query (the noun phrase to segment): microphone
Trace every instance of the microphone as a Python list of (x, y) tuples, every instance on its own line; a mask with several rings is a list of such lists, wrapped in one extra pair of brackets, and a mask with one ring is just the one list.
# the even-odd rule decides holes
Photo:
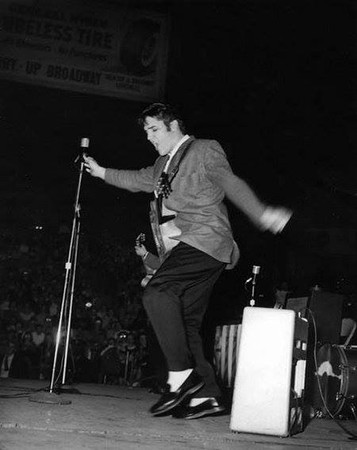
[(253, 275), (252, 280), (252, 284), (255, 285), (256, 283), (257, 274), (258, 275), (259, 275), (261, 267), (259, 266), (257, 266), (253, 265), (252, 274)]
[(256, 278), (257, 276), (260, 272), (260, 266), (253, 266), (252, 272), (252, 276), (250, 277), (245, 281), (245, 285), (246, 285), (251, 282), (253, 283), (251, 284), (256, 284)]
[(82, 151), (81, 150), (81, 154), (77, 155), (77, 156), (74, 162), (75, 164), (81, 160), (83, 159), (83, 154), (86, 154), (86, 151), (89, 147), (89, 138), (81, 138), (80, 146)]
[(81, 141), (81, 145), (80, 143), (81, 148), (89, 148), (89, 138), (82, 138)]

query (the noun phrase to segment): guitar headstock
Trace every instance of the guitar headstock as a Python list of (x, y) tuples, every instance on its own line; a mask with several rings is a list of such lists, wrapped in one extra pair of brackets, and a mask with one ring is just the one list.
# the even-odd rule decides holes
[(146, 235), (143, 233), (141, 233), (137, 236), (136, 241), (136, 246), (140, 246), (144, 243), (146, 239)]

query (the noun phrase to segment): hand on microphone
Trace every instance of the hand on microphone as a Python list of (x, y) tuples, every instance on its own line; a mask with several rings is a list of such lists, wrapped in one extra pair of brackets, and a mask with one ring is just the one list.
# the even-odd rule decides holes
[(100, 178), (104, 180), (105, 176), (105, 168), (100, 166), (92, 157), (88, 156), (85, 154), (83, 154), (84, 164), (86, 170), (91, 176)]

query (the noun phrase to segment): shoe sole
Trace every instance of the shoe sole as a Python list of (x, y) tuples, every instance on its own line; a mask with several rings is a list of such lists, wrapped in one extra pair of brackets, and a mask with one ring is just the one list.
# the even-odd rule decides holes
[(218, 406), (208, 411), (203, 411), (199, 413), (197, 413), (187, 417), (183, 417), (187, 420), (196, 419), (201, 418), (206, 416), (215, 415), (223, 412), (227, 410), (225, 409), (227, 408)]
[(162, 410), (152, 413), (155, 416), (163, 415), (175, 408), (187, 398), (187, 397), (192, 395), (198, 391), (204, 386), (204, 382), (202, 381), (201, 383), (195, 386), (190, 389), (180, 398), (175, 402), (173, 403), (168, 407)]

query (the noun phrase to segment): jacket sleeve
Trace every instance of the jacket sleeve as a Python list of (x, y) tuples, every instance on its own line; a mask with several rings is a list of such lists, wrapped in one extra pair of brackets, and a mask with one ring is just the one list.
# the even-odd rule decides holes
[(144, 261), (144, 265), (148, 267), (152, 270), (154, 271), (158, 269), (160, 267), (161, 263), (159, 257), (154, 254), (149, 252), (147, 256)]
[(214, 183), (222, 188), (227, 198), (239, 209), (244, 213), (259, 227), (262, 225), (261, 220), (263, 214), (266, 209), (266, 205), (262, 202), (260, 200), (254, 192), (244, 180), (234, 174), (223, 150), (219, 143), (215, 141), (213, 141), (205, 155), (205, 168), (207, 177)]
[(154, 191), (155, 187), (154, 182), (154, 166), (148, 166), (150, 167), (143, 168), (139, 170), (120, 170), (108, 168), (105, 172), (105, 182), (116, 187), (127, 190), (133, 192), (138, 192), (142, 191), (150, 193)]

